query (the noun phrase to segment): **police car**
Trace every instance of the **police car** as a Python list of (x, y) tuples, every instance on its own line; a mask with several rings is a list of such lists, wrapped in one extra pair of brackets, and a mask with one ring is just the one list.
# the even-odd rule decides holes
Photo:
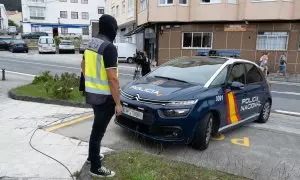
[(239, 126), (247, 122), (254, 121), (262, 123), (267, 122), (270, 114), (272, 99), (268, 83), (262, 72), (256, 64), (250, 61), (223, 57), (205, 57), (197, 56), (195, 57), (183, 57), (175, 59), (166, 63), (147, 75), (135, 81), (130, 83), (121, 90), (121, 100), (123, 107), (123, 114), (115, 119), (116, 124), (152, 139), (165, 142), (172, 142), (189, 144), (196, 149), (203, 150), (207, 148), (211, 137), (234, 127)]

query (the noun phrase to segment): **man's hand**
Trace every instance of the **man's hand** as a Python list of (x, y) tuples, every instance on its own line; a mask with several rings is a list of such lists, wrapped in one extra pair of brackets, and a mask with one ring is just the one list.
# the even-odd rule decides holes
[(118, 116), (122, 114), (122, 106), (123, 105), (119, 104), (118, 105), (117, 104), (115, 108), (116, 114), (116, 116)]

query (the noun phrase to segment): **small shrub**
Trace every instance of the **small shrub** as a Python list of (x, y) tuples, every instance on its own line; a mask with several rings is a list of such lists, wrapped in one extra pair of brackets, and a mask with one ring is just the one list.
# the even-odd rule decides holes
[(59, 45), (61, 41), (61, 37), (57, 36), (54, 38), (56, 46), (58, 46)]
[(49, 82), (54, 80), (54, 78), (50, 73), (50, 71), (45, 71), (47, 72), (43, 72), (42, 75), (38, 76), (35, 76), (35, 77), (32, 83), (34, 84), (43, 83)]

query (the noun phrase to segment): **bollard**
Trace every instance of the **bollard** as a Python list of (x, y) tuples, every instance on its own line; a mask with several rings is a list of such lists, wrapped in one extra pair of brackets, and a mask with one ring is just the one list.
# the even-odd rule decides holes
[(5, 69), (2, 69), (2, 80), (6, 80), (5, 75)]

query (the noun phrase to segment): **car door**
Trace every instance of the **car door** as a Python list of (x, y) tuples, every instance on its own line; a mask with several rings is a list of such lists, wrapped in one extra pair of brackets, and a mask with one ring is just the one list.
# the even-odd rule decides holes
[[(228, 76), (227, 82), (227, 86), (225, 91), (226, 97), (227, 118), (228, 124), (229, 125), (238, 123), (243, 120), (247, 117), (244, 110), (243, 112), (241, 109), (242, 101), (245, 97), (246, 92), (244, 88), (245, 80), (246, 80), (245, 73), (245, 68), (243, 63), (237, 63), (233, 64)], [(238, 85), (240, 86), (235, 86)]]
[(266, 91), (263, 83), (263, 79), (262, 75), (258, 69), (255, 65), (249, 63), (245, 63), (246, 73), (246, 83), (245, 87), (246, 93), (246, 97), (243, 101), (242, 103), (242, 107), (247, 115), (248, 117), (252, 117), (257, 116), (260, 112), (262, 105), (262, 104), (265, 100), (265, 91)]

